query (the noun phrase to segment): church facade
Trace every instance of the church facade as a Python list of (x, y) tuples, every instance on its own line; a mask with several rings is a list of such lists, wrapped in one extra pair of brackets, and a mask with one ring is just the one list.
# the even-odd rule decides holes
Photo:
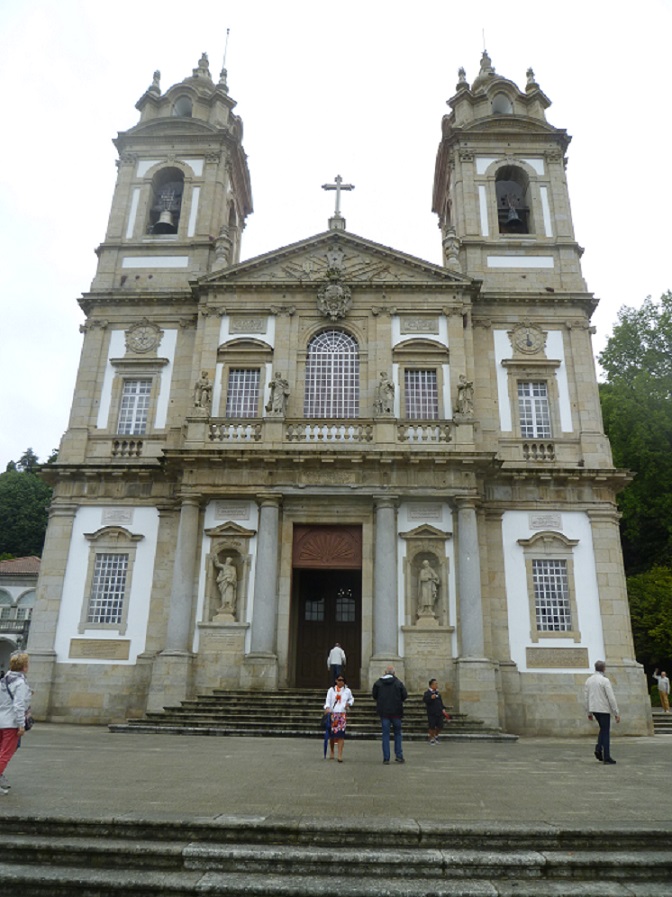
[(346, 649), (349, 685), (367, 689), (390, 662), (412, 691), (422, 691), (431, 676), (440, 680), (447, 703), (488, 723), (518, 734), (576, 734), (587, 730), (581, 702), (583, 682), (597, 659), (606, 659), (621, 705), (623, 732), (644, 734), (651, 726), (645, 678), (634, 657), (615, 499), (628, 476), (615, 468), (602, 424), (591, 342), (592, 295), (583, 280), (564, 173), (569, 136), (546, 121), (548, 101), (529, 70), (524, 90), (497, 74), (486, 54), (471, 86), (462, 72), (442, 125), (432, 200), (442, 231), (444, 265), (435, 265), (354, 235), (340, 213), (341, 178), (335, 181), (336, 211), (326, 232), (241, 263), (241, 234), (253, 203), (240, 121), (223, 72), (214, 81), (204, 55), (190, 77), (162, 93), (158, 74), (137, 105), (141, 121), (117, 137), (118, 177), (95, 279), (80, 303), (86, 315), (83, 348), (69, 425), (51, 473), (55, 490), (29, 641), (36, 713), (50, 720), (102, 723), (139, 715), (216, 688), (260, 690), (327, 686), (327, 651), (337, 641)]

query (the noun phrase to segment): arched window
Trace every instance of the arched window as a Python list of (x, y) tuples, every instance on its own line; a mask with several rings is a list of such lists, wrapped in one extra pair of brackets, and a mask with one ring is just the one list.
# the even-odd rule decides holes
[(186, 96), (180, 96), (176, 101), (173, 107), (173, 116), (178, 117), (192, 117), (192, 102), (190, 98)]
[(179, 169), (173, 167), (161, 169), (154, 177), (152, 183), (152, 198), (147, 233), (162, 235), (177, 233), (180, 216), (184, 186), (184, 175)]
[(507, 165), (498, 170), (496, 176), (496, 191), (499, 232), (506, 234), (527, 234), (532, 232), (529, 197), (529, 179), (524, 171), (516, 166)]
[(492, 100), (492, 110), (493, 114), (513, 114), (513, 108), (509, 97), (503, 93), (497, 93)]
[(359, 414), (359, 356), (358, 345), (355, 339), (344, 331), (332, 329), (324, 331), (315, 336), (309, 344), (306, 367), (306, 381), (304, 407), (304, 416), (308, 418), (335, 418), (348, 419), (357, 418)]

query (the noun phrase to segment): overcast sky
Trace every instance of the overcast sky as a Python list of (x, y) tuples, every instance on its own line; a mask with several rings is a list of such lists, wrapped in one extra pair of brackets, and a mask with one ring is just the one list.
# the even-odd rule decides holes
[(484, 40), (496, 71), (524, 88), (528, 66), (553, 104), (547, 112), (548, 122), (572, 134), (567, 171), (577, 240), (584, 246), (583, 269), (589, 288), (602, 301), (594, 317), (596, 354), (603, 348), (622, 305), (639, 306), (647, 294), (656, 297), (672, 286), (669, 264), (672, 199), (669, 46), (672, 29), (672, 2), (648, 0), (626, 5), (603, 0), (528, 3), (370, 0), (323, 3), (298, 0), (248, 0), (150, 3), (145, 0), (0, 0), (0, 83), (6, 108), (0, 152), (0, 245), (2, 249), (0, 339), (0, 472), (29, 446), (45, 461), (66, 429), (81, 345), (79, 296), (89, 289), (95, 269), (94, 249), (104, 238), (116, 174), (113, 136), (138, 122), (135, 104), (160, 69), (162, 91), (189, 76), (205, 50), (216, 81), (222, 64), (228, 27), (228, 85), (244, 123), (244, 146), (249, 158), (254, 206), (242, 239), (243, 259), (326, 230), (335, 197), (319, 188), (339, 173), (357, 188), (342, 198), (348, 231), (436, 263), (441, 263), (440, 234), (431, 207), (434, 161), (447, 99), (454, 94), (458, 67), (464, 66), (470, 83), (477, 75)]

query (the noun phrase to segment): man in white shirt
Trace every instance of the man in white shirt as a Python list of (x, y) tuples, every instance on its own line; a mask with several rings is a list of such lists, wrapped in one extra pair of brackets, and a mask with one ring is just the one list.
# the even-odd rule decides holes
[(344, 651), (341, 647), (339, 643), (336, 643), (329, 653), (327, 660), (327, 667), (331, 670), (332, 678), (332, 683), (340, 676), (346, 663), (346, 656)]
[(595, 718), (599, 726), (599, 732), (595, 752), (596, 759), (607, 764), (616, 764), (610, 754), (610, 727), (611, 715), (613, 714), (617, 723), (620, 723), (620, 715), (610, 680), (604, 674), (606, 667), (605, 661), (597, 660), (594, 665), (596, 672), (587, 679), (584, 689), (584, 702), (589, 721)]
[(662, 708), (664, 713), (670, 713), (669, 701), (670, 687), (670, 681), (665, 670), (660, 673), (657, 668), (653, 674), (653, 678), (656, 679)]

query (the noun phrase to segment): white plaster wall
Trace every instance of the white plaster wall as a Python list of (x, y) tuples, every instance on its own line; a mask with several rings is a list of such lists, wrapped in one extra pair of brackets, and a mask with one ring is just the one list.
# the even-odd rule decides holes
[[(423, 525), (427, 525), (448, 533), (453, 533), (453, 518), (450, 506), (446, 503), (418, 500), (410, 502), (404, 502), (400, 504), (397, 517), (397, 532), (407, 532)], [(404, 562), (406, 558), (407, 541), (399, 536), (397, 542), (397, 552), (398, 564), (397, 575), (399, 646), (399, 655), (404, 657), (404, 634), (401, 627), (406, 625), (405, 614), (405, 593)], [(448, 606), (448, 619), (449, 625), (456, 627), (457, 616), (454, 545), (453, 538), (448, 538), (445, 543), (445, 555), (448, 561), (448, 583), (441, 583), (441, 601), (445, 600), (447, 588)], [(422, 520), (417, 513), (418, 509), (431, 506), (433, 513)], [(451, 635), (451, 645), (453, 657), (457, 656), (457, 629)]]
[(169, 329), (164, 331), (160, 346), (157, 351), (160, 357), (168, 359), (168, 364), (161, 368), (159, 389), (154, 426), (155, 429), (162, 429), (166, 426), (171, 387), (172, 375), (174, 367), (175, 352), (177, 340), (177, 329)]
[(505, 432), (512, 432), (513, 427), (512, 420), (511, 397), (509, 393), (509, 379), (508, 372), (502, 364), (503, 359), (512, 358), (512, 347), (506, 330), (493, 330), (498, 397), (498, 401), (500, 420), (500, 431)]
[[(507, 330), (494, 330), (493, 334), (494, 342), (500, 424), (501, 432), (513, 432), (512, 415), (512, 402), (518, 399), (509, 395), (509, 374), (501, 362), (514, 356)], [(573, 433), (571, 405), (562, 331), (558, 330), (545, 331), (547, 335), (546, 348), (546, 357), (561, 362), (555, 372), (558, 394), (560, 424), (562, 433)]]
[(99, 640), (124, 638), (131, 641), (128, 661), (114, 661), (115, 664), (133, 664), (145, 648), (146, 637), (159, 523), (158, 509), (151, 507), (137, 507), (133, 509), (133, 522), (125, 528), (135, 535), (143, 535), (143, 539), (136, 543), (136, 552), (132, 575), (131, 590), (126, 599), (128, 610), (125, 634), (121, 634), (116, 629), (90, 629), (80, 633), (79, 628), (83, 605), (87, 598), (85, 594), (86, 582), (91, 546), (84, 534), (96, 532), (103, 526), (103, 512), (111, 509), (99, 506), (79, 508), (76, 513), (70, 545), (59, 616), (54, 644), (57, 662), (77, 664), (110, 664), (110, 660), (74, 659), (69, 657), (70, 642), (72, 638), (88, 638)]
[[(206, 508), (204, 518), (204, 530), (212, 529), (229, 521), (236, 523), (246, 529), (258, 531), (259, 521), (259, 510), (256, 502), (233, 502), (247, 508), (247, 512), (239, 516), (229, 517), (225, 520), (216, 516), (216, 501), (210, 501)], [(253, 616), (253, 603), (257, 549), (257, 536), (255, 535), (248, 541), (251, 558), (250, 563), (245, 619), (240, 621), (250, 623), (246, 635), (245, 653), (250, 652), (251, 632), (251, 624)], [(205, 604), (205, 592), (207, 577), (207, 555), (211, 552), (212, 538), (204, 534), (202, 547), (195, 622), (202, 622)], [(193, 652), (197, 653), (199, 648), (200, 634), (198, 627), (194, 626)]]
[[(436, 315), (437, 321), (437, 333), (421, 333), (415, 334), (407, 333), (401, 334), (401, 320), (399, 316), (395, 315), (391, 320), (392, 347), (394, 348), (401, 343), (411, 340), (424, 339), (430, 340), (441, 344), (448, 347), (448, 323), (445, 315)], [(423, 316), (419, 310), (418, 317)]]
[(265, 333), (253, 332), (237, 332), (233, 334), (230, 333), (230, 316), (224, 314), (221, 319), (219, 341), (220, 346), (225, 344), (233, 340), (247, 339), (251, 339), (268, 344), (271, 348), (275, 348), (275, 316), (271, 315), (267, 317), (267, 325)]
[(96, 425), (98, 429), (107, 429), (109, 420), (112, 391), (112, 386), (115, 376), (115, 370), (110, 362), (110, 358), (117, 358), (125, 356), (125, 333), (121, 330), (113, 330), (110, 335), (107, 362), (102, 387), (97, 421)]
[[(156, 353), (162, 358), (167, 358), (169, 364), (162, 366), (159, 376), (160, 380), (155, 419), (153, 426), (155, 430), (165, 428), (170, 396), (170, 389), (174, 364), (177, 336), (177, 329), (166, 329), (163, 333), (161, 342)], [(126, 357), (125, 336), (125, 330), (116, 330), (111, 333), (110, 337), (106, 367), (104, 376), (96, 425), (98, 429), (114, 428), (115, 422), (110, 420), (110, 412), (113, 382), (117, 373), (115, 368), (109, 359)]]
[(556, 379), (558, 392), (559, 412), (562, 432), (571, 433), (573, 430), (569, 389), (562, 331), (558, 330), (552, 330), (547, 333), (546, 352), (547, 357), (551, 359), (560, 360), (561, 364), (556, 370)]
[[(605, 655), (591, 525), (588, 516), (582, 512), (564, 512), (560, 514), (563, 536), (579, 542), (573, 550), (574, 566), (574, 579), (578, 619), (575, 626), (581, 632), (581, 642), (576, 642), (571, 638), (552, 637), (532, 642), (531, 633), (530, 600), (528, 596), (524, 549), (518, 543), (518, 539), (528, 539), (539, 530), (529, 528), (530, 514), (526, 511), (508, 511), (502, 517), (502, 532), (511, 656), (521, 672), (527, 672), (526, 647), (588, 647), (589, 670), (594, 660)], [(576, 673), (576, 668), (566, 669), (561, 668), (541, 669), (535, 667), (533, 672)]]

